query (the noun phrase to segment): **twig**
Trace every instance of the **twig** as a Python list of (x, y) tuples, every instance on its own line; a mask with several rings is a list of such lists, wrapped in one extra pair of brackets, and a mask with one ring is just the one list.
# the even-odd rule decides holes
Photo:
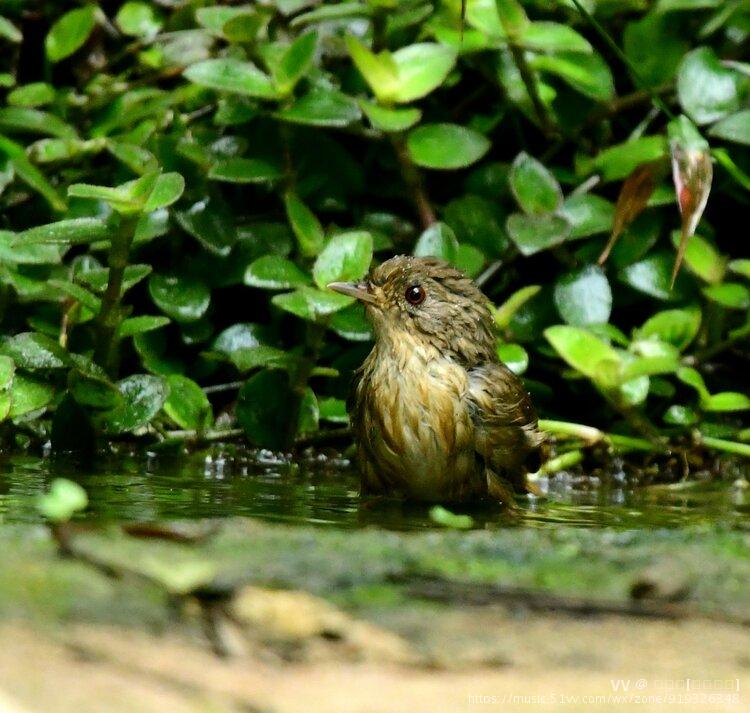
[(237, 390), (243, 386), (245, 382), (243, 381), (234, 381), (231, 382), (203, 387), (203, 392), (207, 395), (229, 391)]
[(483, 606), (497, 604), (509, 604), (540, 612), (562, 612), (574, 615), (593, 616), (608, 615), (654, 619), (679, 620), (698, 617), (714, 621), (720, 621), (750, 627), (750, 619), (744, 617), (703, 611), (691, 604), (654, 600), (609, 601), (584, 597), (558, 595), (548, 592), (511, 586), (481, 583), (453, 581), (441, 577), (427, 576), (398, 576), (390, 578), (397, 583), (405, 584), (410, 595), (438, 602), (459, 602), (465, 605)]
[(437, 221), (436, 215), (426, 190), (422, 176), (418, 168), (412, 161), (405, 141), (402, 135), (391, 134), (389, 136), (398, 161), (402, 177), (421, 222), (423, 229), (427, 229)]
[(324, 430), (303, 436), (297, 439), (295, 443), (296, 447), (304, 447), (350, 439), (352, 435), (351, 429), (347, 426), (339, 428)]

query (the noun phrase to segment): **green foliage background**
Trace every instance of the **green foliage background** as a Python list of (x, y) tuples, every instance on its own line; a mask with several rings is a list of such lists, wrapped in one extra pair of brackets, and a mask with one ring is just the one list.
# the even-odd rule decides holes
[[(460, 0), (271, 0), (248, 4), (174, 0), (83, 3), (2, 1), (0, 81), (5, 97), (0, 113), (0, 317), (0, 413), (9, 442), (44, 441), (62, 449), (88, 446), (96, 436), (145, 435), (162, 440), (218, 438), (243, 432), (252, 444), (278, 450), (328, 424), (345, 424), (344, 400), (351, 372), (369, 350), (370, 333), (359, 306), (324, 289), (329, 280), (360, 278), (371, 263), (396, 253), (439, 254), (478, 279), (495, 306), (501, 358), (525, 377), (549, 431), (588, 443), (604, 436), (574, 424), (597, 425), (619, 449), (655, 449), (661, 436), (747, 454), (750, 306), (747, 218), (750, 182), (750, 4), (745, 0), (468, 0), (463, 24)], [(667, 164), (678, 148), (684, 156), (711, 156), (714, 178), (706, 212), (686, 248), (684, 266), (672, 289), (670, 281), (681, 224), (671, 176), (663, 169), (645, 210), (628, 223), (605, 264), (597, 261), (623, 208), (614, 208), (621, 184), (638, 166)], [(688, 190), (707, 191), (706, 177)]]

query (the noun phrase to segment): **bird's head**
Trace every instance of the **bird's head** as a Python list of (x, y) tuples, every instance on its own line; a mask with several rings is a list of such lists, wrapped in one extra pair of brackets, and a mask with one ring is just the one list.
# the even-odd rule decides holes
[(430, 257), (396, 256), (372, 269), (365, 279), (357, 283), (331, 283), (328, 287), (337, 292), (355, 297), (363, 303), (378, 341), (392, 344), (418, 342), (435, 347), (444, 355), (469, 365), (493, 360), (495, 351), (495, 338), (493, 321), (484, 295), (470, 278), (444, 261)]

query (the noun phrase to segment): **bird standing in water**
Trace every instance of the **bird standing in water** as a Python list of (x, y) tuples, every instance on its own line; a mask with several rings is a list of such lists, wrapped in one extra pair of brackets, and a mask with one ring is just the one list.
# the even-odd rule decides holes
[(361, 300), (375, 332), (375, 346), (357, 372), (348, 405), (359, 458), (362, 493), (397, 496), (413, 500), (456, 502), (492, 498), (512, 505), (512, 491), (527, 492), (526, 473), (538, 470), (542, 439), (533, 405), (520, 380), (498, 359), (493, 321), (486, 299), (477, 286), (461, 272), (440, 259), (397, 256), (375, 268), (361, 283), (332, 283), (328, 288)]

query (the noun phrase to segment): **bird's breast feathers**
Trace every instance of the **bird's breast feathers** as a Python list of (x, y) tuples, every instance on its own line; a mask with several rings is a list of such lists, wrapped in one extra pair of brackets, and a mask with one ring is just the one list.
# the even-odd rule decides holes
[(425, 499), (462, 496), (467, 491), (482, 487), (482, 477), (477, 468), (474, 450), (474, 427), (466, 398), (469, 387), (469, 378), (465, 368), (442, 356), (436, 349), (405, 339), (387, 354), (373, 352), (365, 365), (355, 396), (360, 459), (363, 463), (365, 485), (375, 491), (394, 490)]

